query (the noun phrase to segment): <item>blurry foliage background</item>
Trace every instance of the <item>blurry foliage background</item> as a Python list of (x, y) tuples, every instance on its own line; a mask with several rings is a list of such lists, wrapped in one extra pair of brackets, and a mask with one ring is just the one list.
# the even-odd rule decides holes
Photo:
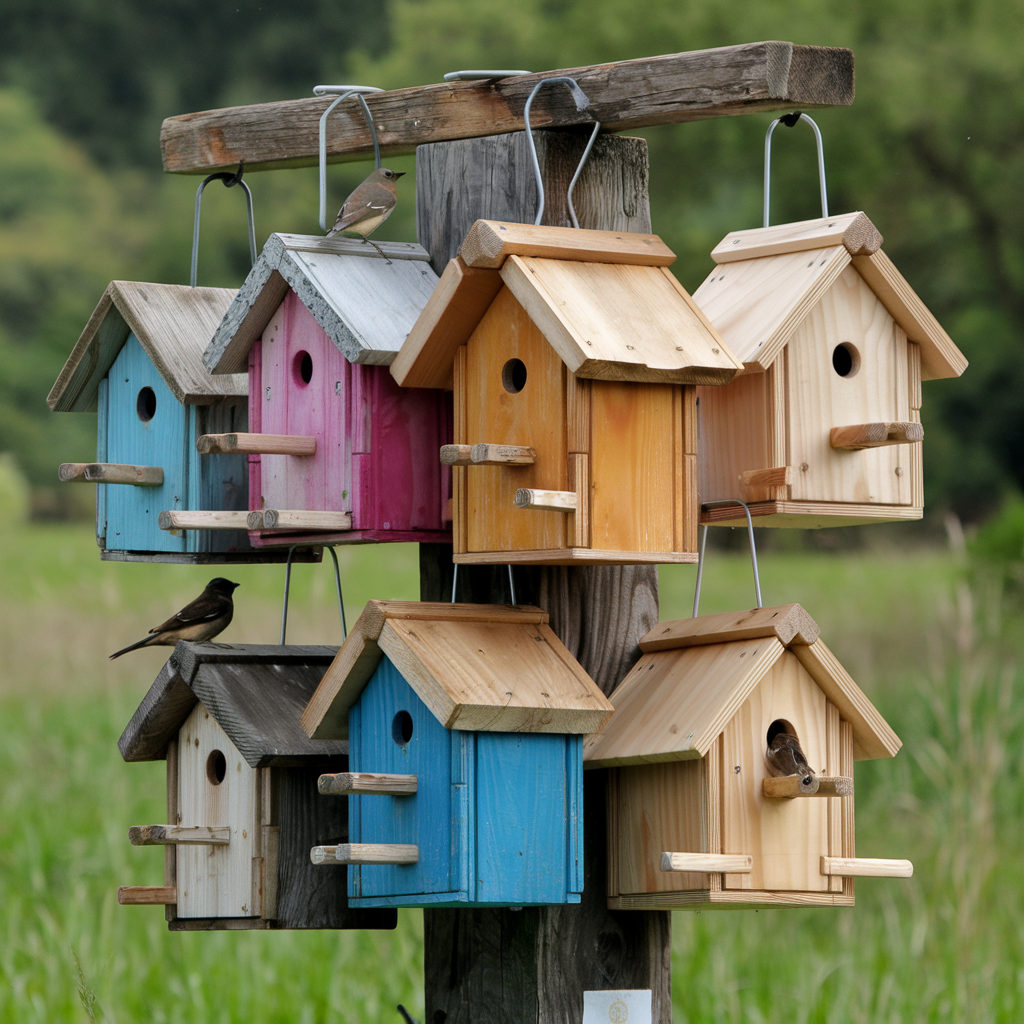
[[(213, 107), (304, 96), (319, 82), (356, 82), (391, 87), (428, 83), (459, 67), (519, 67), (542, 70), (766, 39), (851, 47), (856, 54), (857, 98), (853, 107), (815, 113), (824, 133), (831, 211), (865, 210), (885, 236), (885, 249), (972, 362), (963, 379), (925, 384), (926, 495), (932, 514), (949, 508), (969, 522), (985, 517), (1024, 486), (1024, 364), (1013, 357), (1024, 312), (1024, 205), (1015, 200), (1024, 177), (1024, 106), (1018, 43), (1024, 0), (732, 0), (716, 5), (650, 0), (640, 8), (623, 0), (388, 0), (371, 6), (354, 0), (213, 4), (190, 1), (7, 0), (0, 44), (0, 450), (9, 450), (31, 485), (35, 515), (67, 515), (91, 495), (54, 486), (57, 463), (94, 458), (94, 417), (47, 412), (44, 398), (109, 279), (187, 282), (195, 178), (162, 175), (158, 129), (165, 116)], [(759, 224), (763, 134), (770, 117), (759, 114), (649, 130), (653, 226), (680, 255), (674, 270), (692, 291), (711, 267), (708, 253), (727, 231)], [(248, 271), (243, 202), (237, 192), (209, 188), (204, 197), (200, 283), (237, 286)], [(272, 230), (317, 232), (315, 170), (252, 174), (259, 245)], [(818, 216), (812, 134), (802, 127), (776, 137), (772, 222)], [(414, 238), (414, 187), (406, 185), (384, 237)], [(331, 202), (339, 202), (368, 169), (361, 164), (331, 168)]]

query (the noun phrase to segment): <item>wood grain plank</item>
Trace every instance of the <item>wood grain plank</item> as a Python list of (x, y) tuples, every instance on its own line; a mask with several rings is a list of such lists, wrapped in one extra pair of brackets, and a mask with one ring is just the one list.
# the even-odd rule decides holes
[(158, 529), (168, 531), (201, 530), (223, 531), (247, 530), (251, 513), (244, 511), (172, 511), (164, 510), (158, 514)]
[(358, 772), (321, 775), (318, 781), (318, 790), (321, 795), (329, 796), (334, 795), (369, 794), (397, 796), (412, 795), (417, 792), (418, 782), (416, 775)]
[(646, 653), (679, 648), (774, 636), (785, 646), (813, 643), (821, 633), (818, 625), (800, 605), (795, 603), (781, 606), (764, 607), (747, 611), (722, 613), (659, 623), (654, 629), (640, 640), (640, 649)]
[(65, 463), (60, 465), (57, 478), (62, 482), (98, 483), (161, 487), (164, 482), (164, 472), (162, 467), (156, 466), (117, 465), (106, 463)]
[(868, 858), (837, 858), (822, 856), (820, 869), (822, 875), (860, 877), (910, 878), (913, 874), (913, 864), (908, 860)]
[(117, 898), (119, 905), (170, 905), (176, 902), (177, 895), (176, 888), (172, 886), (118, 886)]
[[(793, 527), (805, 529), (842, 526), (865, 525), (879, 522), (916, 520), (922, 518), (922, 508), (909, 505), (860, 504), (852, 502), (800, 501), (758, 502), (748, 507), (757, 527)], [(705, 505), (701, 511), (700, 523), (746, 527), (746, 521), (741, 510), (726, 507), (709, 509)]]
[(711, 256), (717, 264), (843, 245), (852, 256), (869, 255), (879, 249), (884, 239), (864, 213), (854, 212), (848, 214), (731, 232), (712, 251)]
[(178, 672), (177, 665), (169, 660), (162, 668), (118, 740), (118, 748), (125, 762), (158, 760), (164, 757), (172, 743), (176, 743), (177, 732), (197, 703), (198, 698)]
[(565, 548), (527, 551), (504, 551), (500, 550), (462, 553), (453, 555), (454, 564), (465, 565), (514, 564), (527, 565), (571, 566), (575, 565), (604, 566), (672, 564), (696, 564), (698, 559), (696, 551), (680, 552), (669, 551), (655, 552), (620, 551), (586, 548)]
[[(826, 771), (832, 775), (841, 775), (841, 717), (838, 709), (832, 701), (826, 701)], [(843, 804), (851, 801), (833, 800), (829, 803), (828, 820), (828, 856), (835, 857), (843, 855)], [(841, 878), (830, 879), (829, 888), (831, 892), (842, 892), (843, 883)], [(851, 774), (850, 779), (851, 788), (853, 783)]]
[(315, 456), (317, 444), (316, 437), (302, 437), (256, 433), (229, 433), (227, 434), (208, 434), (200, 436), (196, 442), (196, 449), (201, 455), (222, 454), (275, 454), (297, 456)]

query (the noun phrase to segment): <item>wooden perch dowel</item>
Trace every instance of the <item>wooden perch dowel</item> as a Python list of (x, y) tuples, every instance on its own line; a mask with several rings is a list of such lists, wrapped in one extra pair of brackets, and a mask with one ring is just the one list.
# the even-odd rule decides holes
[(163, 510), (158, 517), (159, 529), (168, 531), (185, 530), (246, 530), (249, 512), (241, 511), (175, 511)]
[(744, 874), (752, 873), (752, 856), (703, 853), (662, 852), (660, 860), (660, 870), (664, 872), (675, 871)]
[(417, 792), (417, 776), (409, 774), (341, 773), (320, 775), (318, 782), (318, 790), (321, 795), (332, 795), (369, 794), (399, 796), (412, 795)]
[(310, 857), (312, 864), (375, 864), (404, 865), (417, 863), (419, 858), (418, 846), (409, 844), (345, 844), (334, 846), (318, 846), (311, 849)]
[(134, 846), (173, 845), (228, 845), (230, 841), (230, 826), (189, 826), (149, 825), (147, 826), (132, 826), (129, 830), (129, 841)]
[(248, 526), (249, 530), (270, 529), (283, 529), (301, 531), (346, 531), (352, 528), (352, 513), (327, 511), (287, 510), (266, 509), (261, 511), (253, 511), (248, 514)]
[(64, 482), (103, 483), (142, 486), (162, 486), (164, 481), (164, 472), (162, 467), (99, 463), (85, 464), (67, 463), (59, 467), (59, 480)]
[(745, 502), (752, 503), (765, 501), (784, 500), (788, 497), (788, 488), (792, 481), (792, 470), (790, 466), (785, 466), (742, 472), (739, 479), (740, 498)]
[(767, 798), (789, 799), (799, 797), (845, 797), (854, 795), (853, 778), (841, 776), (793, 776), (767, 778), (763, 779), (763, 795)]
[(534, 448), (526, 446), (480, 443), (472, 445), (444, 445), (440, 450), (440, 460), (442, 464), (452, 466), (491, 465), (533, 465), (536, 460), (536, 452)]
[(908, 860), (864, 858), (841, 858), (821, 856), (821, 875), (849, 877), (873, 877), (910, 878), (913, 874), (913, 864)]
[(199, 454), (247, 454), (270, 455), (311, 456), (316, 454), (317, 442), (315, 437), (253, 433), (202, 434), (197, 440), (196, 447)]
[(833, 427), (830, 432), (830, 443), (832, 448), (846, 450), (858, 450), (898, 444), (922, 443), (924, 434), (922, 424), (914, 422), (879, 422), (838, 427)]
[(118, 903), (122, 905), (171, 905), (177, 903), (177, 891), (176, 886), (119, 886), (117, 894)]
[(575, 492), (520, 488), (516, 492), (514, 500), (515, 506), (521, 509), (528, 509), (569, 512), (577, 510), (577, 496)]
[(450, 444), (440, 447), (440, 460), (441, 464), (451, 466), (468, 466), (472, 464), (471, 454), (473, 446), (461, 444)]

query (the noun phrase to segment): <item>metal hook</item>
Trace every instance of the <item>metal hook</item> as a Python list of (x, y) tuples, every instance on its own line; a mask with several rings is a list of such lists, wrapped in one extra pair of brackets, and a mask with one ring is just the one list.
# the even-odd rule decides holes
[(380, 150), (376, 127), (363, 94), (373, 94), (386, 91), (380, 88), (363, 86), (341, 86), (317, 85), (313, 91), (315, 96), (336, 95), (335, 99), (326, 109), (320, 118), (319, 127), (319, 164), (320, 226), (325, 232), (328, 226), (326, 220), (326, 126), (329, 115), (344, 100), (352, 96), (356, 96), (372, 136), (374, 152), (375, 169), (379, 169), (381, 165)]
[[(508, 573), (511, 605), (516, 607), (517, 603), (513, 573), (513, 568), (511, 564), (507, 564)], [(451, 595), (451, 603), (456, 603), (456, 593), (459, 563), (453, 563), (453, 579)]]
[[(762, 600), (754, 535), (751, 515), (747, 504), (739, 500), (726, 499), (702, 503), (704, 508), (726, 507), (738, 505), (743, 507), (747, 522), (749, 546), (751, 558), (755, 591), (756, 607), (762, 608)], [(708, 525), (702, 523), (699, 548), (697, 573), (692, 617), (698, 617), (701, 586), (706, 544)]]
[(769, 221), (771, 139), (776, 126), (781, 122), (788, 127), (794, 127), (801, 119), (809, 124), (813, 130), (816, 138), (822, 217), (828, 218), (828, 210), (822, 136), (817, 125), (808, 115), (801, 113), (790, 113), (774, 120), (767, 130), (765, 142), (763, 219), (763, 227), (769, 227)]
[(246, 197), (249, 242), (251, 264), (255, 264), (257, 257), (252, 196), (249, 187), (242, 179), (244, 171), (244, 162), (240, 162), (235, 174), (228, 172), (215, 172), (206, 177), (198, 187), (196, 196), (190, 278), (190, 286), (194, 288), (197, 283), (198, 253), (202, 193), (209, 182), (219, 179), (229, 188), (240, 184)]
[[(528, 143), (534, 169), (538, 196), (538, 206), (534, 224), (540, 225), (545, 206), (545, 194), (540, 167), (530, 121), (530, 112), (533, 100), (536, 95), (543, 86), (558, 83), (566, 84), (570, 89), (578, 112), (589, 107), (590, 101), (574, 78), (564, 76), (559, 76), (541, 80), (535, 85), (526, 102), (524, 109), (524, 119)], [(568, 188), (567, 203), (573, 227), (578, 229), (580, 226), (572, 200), (575, 187), (601, 127), (600, 121), (595, 121), (593, 130), (584, 151), (579, 164)]]
[[(293, 554), (299, 545), (293, 545), (289, 547), (286, 563), (286, 574), (282, 615), (280, 644), (285, 645), (289, 601), (290, 595), (290, 584)], [(347, 638), (347, 627), (343, 603), (339, 563), (333, 547), (328, 546), (326, 550), (330, 553), (333, 561), (337, 596), (342, 629), (343, 639)], [(301, 545), (305, 547), (310, 545)]]

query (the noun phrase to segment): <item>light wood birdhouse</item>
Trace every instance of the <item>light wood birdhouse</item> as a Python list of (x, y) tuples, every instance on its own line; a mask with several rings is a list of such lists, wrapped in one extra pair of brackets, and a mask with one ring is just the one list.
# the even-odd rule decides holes
[(348, 769), (346, 742), (309, 740), (299, 724), (301, 712), (337, 651), (332, 647), (269, 646), (179, 643), (122, 735), (118, 746), (125, 761), (167, 760), (167, 816), (163, 823), (130, 828), (132, 845), (164, 847), (164, 886), (124, 886), (118, 891), (121, 904), (166, 904), (170, 930), (321, 928), (392, 928), (396, 922), (394, 911), (349, 909), (343, 869), (330, 878), (312, 868), (308, 851), (314, 844), (345, 842), (349, 836), (345, 802), (330, 804), (318, 798), (317, 781), (321, 773)]
[(442, 452), (442, 460), (453, 466), (453, 539), (456, 562), (584, 563), (695, 562), (697, 527), (695, 385), (724, 385), (741, 367), (667, 267), (676, 257), (657, 236), (478, 221), (468, 233), (390, 370), (403, 387), (454, 388), (455, 444)]
[[(881, 249), (882, 237), (862, 212), (728, 234), (711, 254), (717, 265), (693, 297), (742, 363), (744, 372), (724, 388), (699, 388), (699, 489), (703, 502), (737, 498), (748, 503), (759, 526), (823, 527), (920, 518), (923, 510), (921, 380), (959, 376), (967, 366), (966, 359)], [(736, 508), (706, 509), (704, 522), (740, 522)]]
[[(819, 628), (798, 604), (660, 623), (641, 640), (642, 657), (610, 697), (616, 711), (601, 733), (585, 740), (584, 768), (611, 767), (608, 792), (609, 907), (620, 909), (698, 909), (710, 906), (837, 906), (854, 904), (853, 879), (859, 875), (906, 877), (913, 871), (909, 861), (856, 858), (854, 844), (853, 761), (894, 756), (902, 743), (818, 636)], [(766, 754), (780, 731), (796, 738), (815, 776), (775, 776)]]

